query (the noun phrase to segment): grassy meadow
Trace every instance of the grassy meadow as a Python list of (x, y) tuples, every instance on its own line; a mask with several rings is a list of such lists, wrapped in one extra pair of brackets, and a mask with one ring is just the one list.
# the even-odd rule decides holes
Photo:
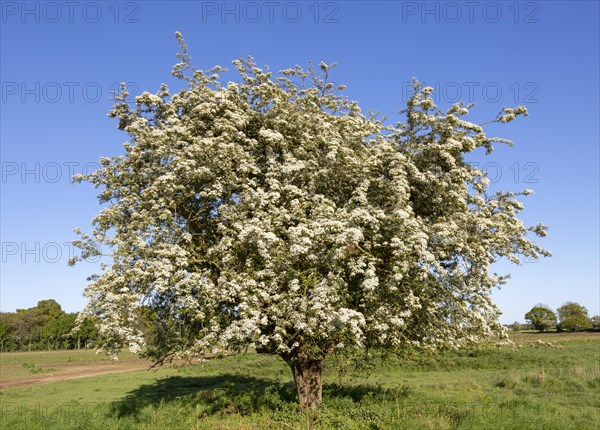
[[(317, 411), (303, 412), (297, 407), (291, 372), (279, 358), (250, 353), (173, 368), (145, 370), (5, 388), (0, 393), (0, 428), (11, 429), (283, 429), (559, 429), (598, 429), (600, 424), (600, 333), (522, 334), (513, 336), (520, 348), (492, 347), (448, 353), (435, 357), (418, 356), (386, 359), (369, 367), (342, 372), (331, 359), (324, 374), (324, 404)], [(59, 372), (71, 362), (106, 365), (107, 358), (89, 351), (63, 351), (51, 353), (0, 353), (0, 382), (35, 372)], [(136, 358), (125, 357), (123, 364), (140, 365)]]
[(19, 383), (25, 380), (38, 379), (31, 376), (39, 376), (41, 380), (46, 376), (57, 375), (57, 379), (64, 374), (64, 376), (91, 371), (118, 369), (137, 368), (145, 366), (146, 362), (131, 354), (122, 354), (119, 360), (115, 361), (105, 354), (98, 354), (93, 350), (60, 350), (54, 351), (20, 352), (0, 353), (0, 387), (6, 383)]

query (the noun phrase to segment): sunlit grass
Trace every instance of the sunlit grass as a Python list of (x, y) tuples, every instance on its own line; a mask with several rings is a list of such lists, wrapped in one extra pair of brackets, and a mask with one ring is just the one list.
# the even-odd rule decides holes
[(490, 348), (449, 353), (437, 357), (417, 355), (387, 359), (371, 367), (344, 373), (338, 371), (331, 359), (324, 375), (324, 405), (315, 412), (303, 412), (297, 407), (290, 371), (280, 359), (251, 353), (179, 368), (139, 371), (2, 390), (1, 429), (263, 429), (537, 429), (594, 429), (600, 421), (600, 338), (597, 333), (586, 336), (557, 337), (543, 342), (559, 343), (561, 348), (528, 346), (538, 338), (528, 339), (520, 349)]

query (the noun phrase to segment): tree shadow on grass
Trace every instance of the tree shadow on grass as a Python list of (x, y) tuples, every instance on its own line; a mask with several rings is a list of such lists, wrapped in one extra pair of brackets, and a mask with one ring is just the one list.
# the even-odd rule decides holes
[(277, 409), (285, 403), (295, 403), (295, 391), (293, 383), (282, 383), (274, 380), (229, 374), (224, 375), (195, 377), (187, 376), (177, 376), (161, 379), (151, 384), (145, 384), (131, 391), (124, 397), (111, 405), (111, 412), (120, 418), (126, 416), (136, 416), (139, 411), (147, 406), (165, 405), (171, 403), (175, 403), (180, 406), (194, 407), (202, 414), (211, 415), (219, 413), (235, 413), (246, 415), (265, 407)]
[[(173, 404), (181, 407), (193, 408), (199, 415), (232, 414), (248, 415), (261, 410), (279, 410), (297, 407), (295, 386), (293, 382), (284, 383), (270, 379), (230, 374), (195, 377), (187, 376), (175, 376), (161, 379), (151, 384), (145, 384), (131, 391), (123, 398), (111, 404), (111, 413), (117, 417), (136, 416), (144, 407)], [(334, 384), (324, 384), (323, 391), (324, 400), (335, 398), (347, 398), (358, 404), (366, 398), (384, 396), (405, 397), (410, 393), (406, 387), (388, 388), (367, 384), (349, 385)]]

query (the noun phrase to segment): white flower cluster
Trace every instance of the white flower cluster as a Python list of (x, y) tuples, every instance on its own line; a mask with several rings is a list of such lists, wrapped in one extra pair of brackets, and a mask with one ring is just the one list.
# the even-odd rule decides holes
[[(100, 170), (82, 178), (101, 188), (100, 200), (107, 205), (94, 220), (95, 231), (77, 242), (85, 255), (96, 255), (100, 249), (112, 249), (114, 262), (87, 287), (88, 311), (104, 318), (101, 328), (109, 350), (124, 345), (158, 359), (179, 354), (219, 351), (251, 345), (261, 351), (286, 355), (301, 353), (319, 358), (338, 348), (370, 346), (435, 348), (473, 342), (503, 330), (496, 320), (498, 311), (489, 298), (490, 290), (504, 282), (504, 278), (487, 272), (491, 264), (503, 257), (548, 255), (524, 236), (529, 231), (545, 235), (545, 226), (525, 227), (516, 216), (523, 207), (514, 193), (485, 194), (490, 180), (463, 161), (463, 153), (503, 140), (487, 138), (482, 127), (461, 119), (469, 109), (458, 103), (446, 113), (438, 111), (430, 96), (432, 89), (417, 87), (406, 109), (407, 123), (392, 128), (361, 114), (357, 104), (338, 94), (338, 89), (299, 68), (287, 70), (278, 81), (248, 60), (235, 61), (242, 82), (221, 86), (213, 74), (194, 73), (189, 88), (170, 97), (165, 85), (159, 94), (142, 93), (133, 109), (122, 99), (110, 113), (131, 136), (123, 156), (103, 160)], [(505, 109), (499, 123), (527, 113), (525, 108)], [(154, 331), (141, 330), (147, 315), (153, 315)], [(182, 78), (185, 62), (176, 66), (175, 75)]]

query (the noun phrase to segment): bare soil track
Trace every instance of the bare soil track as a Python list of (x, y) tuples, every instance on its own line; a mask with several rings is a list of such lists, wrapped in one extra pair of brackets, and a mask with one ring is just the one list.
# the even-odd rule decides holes
[[(80, 356), (77, 351), (64, 362), (64, 355), (62, 358), (45, 351), (24, 353), (22, 357), (14, 356), (9, 360), (2, 361), (2, 356), (0, 356), (0, 389), (10, 388), (28, 385), (45, 384), (60, 381), (78, 379), (100, 375), (152, 369), (152, 363), (136, 356), (126, 355), (117, 361), (102, 359), (98, 361), (90, 361), (88, 356)], [(195, 357), (190, 360), (175, 360), (163, 366), (168, 367), (176, 367), (187, 364), (196, 364), (200, 362), (217, 358), (213, 356)], [(36, 360), (32, 363), (31, 358), (34, 354), (45, 359)]]
[(0, 389), (36, 384), (42, 384), (65, 380), (77, 379), (82, 378), (106, 374), (119, 373), (148, 369), (149, 365), (134, 364), (106, 363), (101, 362), (99, 363), (70, 363), (72, 366), (66, 366), (51, 372), (20, 376), (6, 380), (0, 381)]

